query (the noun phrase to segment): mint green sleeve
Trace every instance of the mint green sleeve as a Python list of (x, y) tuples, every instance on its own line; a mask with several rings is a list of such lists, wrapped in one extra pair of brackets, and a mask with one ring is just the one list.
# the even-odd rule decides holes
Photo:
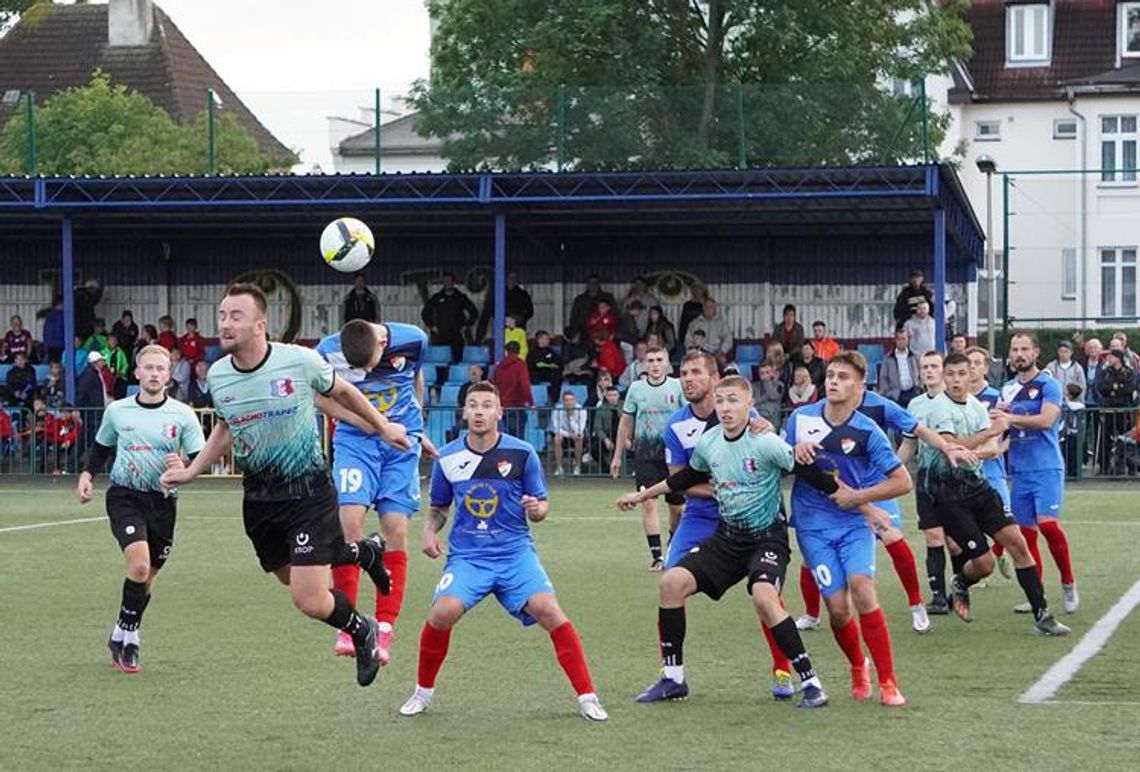
[(205, 439), (201, 423), (197, 414), (192, 411), (186, 411), (181, 436), (181, 443), (183, 451), (190, 455), (200, 453), (205, 444)]
[(332, 365), (319, 355), (315, 350), (297, 347), (301, 354), (306, 379), (315, 391), (321, 394), (326, 394), (332, 389), (335, 379), (335, 374)]
[(107, 407), (103, 415), (102, 420), (95, 439), (100, 445), (113, 448), (117, 446), (118, 435), (115, 416), (118, 412), (114, 405)]
[(777, 436), (769, 433), (759, 436), (762, 443), (763, 457), (779, 468), (786, 472), (791, 472), (795, 464), (793, 448)]
[(687, 464), (691, 469), (702, 472), (710, 472), (710, 467), (708, 461), (709, 445), (710, 434), (705, 434), (698, 442)]

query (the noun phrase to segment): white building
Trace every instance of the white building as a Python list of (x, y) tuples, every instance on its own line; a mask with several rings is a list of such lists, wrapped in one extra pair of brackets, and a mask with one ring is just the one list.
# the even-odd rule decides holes
[[(394, 108), (381, 113), (380, 140), (381, 173), (444, 172), (447, 168), (447, 162), (442, 155), (442, 140), (434, 137), (421, 137), (416, 130), (417, 112), (406, 112), (400, 99)], [(335, 173), (374, 173), (376, 168), (376, 140), (374, 110), (361, 108), (359, 118), (329, 117), (329, 137)]]
[[(993, 179), (991, 248), (997, 249), (999, 266), (1005, 238), (1003, 226), (1003, 173), (1009, 173), (1009, 309), (1012, 317), (1043, 326), (1080, 327), (1079, 318), (1137, 317), (1137, 251), (1140, 244), (1140, 191), (1136, 172), (1140, 86), (1140, 3), (1111, 0), (1055, 0), (1051, 2), (974, 0), (967, 16), (974, 31), (974, 54), (947, 79), (927, 86), (933, 100), (948, 103), (954, 120), (942, 149), (943, 157), (965, 148), (961, 180), (984, 227), (987, 216), (987, 177), (977, 168), (977, 158), (988, 155), (998, 167)], [(969, 315), (985, 320), (985, 280), (978, 284), (982, 313)]]

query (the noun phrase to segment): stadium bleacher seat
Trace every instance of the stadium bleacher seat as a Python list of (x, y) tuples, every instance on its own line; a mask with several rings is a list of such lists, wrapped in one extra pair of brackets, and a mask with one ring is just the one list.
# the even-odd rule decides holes
[(38, 364), (34, 366), (37, 383), (40, 384), (44, 383), (47, 379), (50, 371), (50, 365), (46, 364)]
[(449, 346), (433, 345), (428, 345), (424, 362), (428, 364), (451, 364), (451, 350)]
[(549, 390), (547, 384), (542, 383), (540, 384), (532, 384), (531, 389), (533, 402), (536, 407), (545, 407), (549, 405)]
[(127, 386), (126, 393), (127, 396), (133, 396), (139, 393), (140, 389), (139, 384), (130, 384)]
[(527, 412), (527, 422), (525, 432), (525, 441), (532, 445), (537, 452), (542, 452), (546, 446), (546, 432), (544, 428), (539, 425), (538, 411), (532, 409)]
[(444, 409), (435, 409), (428, 412), (428, 436), (437, 448), (446, 444), (448, 432), (454, 428), (456, 421), (455, 411)]
[(462, 362), (466, 364), (476, 363), (477, 364), (489, 364), (491, 361), (490, 349), (486, 346), (480, 345), (466, 345), (463, 350)]
[(13, 365), (0, 365), (0, 384), (5, 383), (8, 374), (13, 367)]
[(444, 385), (440, 391), (437, 403), (438, 406), (454, 407), (458, 405), (458, 397), (460, 389), (460, 385)]
[(221, 357), (221, 349), (219, 344), (210, 344), (206, 346), (205, 353), (205, 361), (211, 364)]
[(87, 368), (88, 364), (87, 358), (88, 352), (84, 349), (80, 349), (75, 351), (75, 371), (77, 376), (83, 372)]
[(449, 366), (446, 382), (447, 385), (460, 385), (467, 382), (467, 364), (454, 364)]
[(585, 385), (577, 384), (564, 384), (561, 389), (561, 393), (569, 391), (575, 394), (579, 406), (584, 406), (586, 403), (588, 395), (588, 390)]
[(735, 358), (738, 363), (742, 363), (746, 362), (753, 363), (758, 363), (763, 361), (765, 353), (765, 348), (763, 344), (737, 344), (735, 352)]

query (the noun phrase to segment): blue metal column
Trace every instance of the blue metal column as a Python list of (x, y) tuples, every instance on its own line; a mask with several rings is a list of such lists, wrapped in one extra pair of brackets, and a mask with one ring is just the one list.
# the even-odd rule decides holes
[(947, 296), (946, 283), (946, 210), (940, 207), (934, 210), (934, 266), (933, 275), (935, 306), (932, 310), (935, 321), (935, 345), (937, 351), (945, 351), (945, 300)]
[(69, 217), (64, 217), (61, 224), (62, 258), (62, 277), (61, 288), (63, 299), (65, 345), (63, 359), (65, 378), (65, 398), (68, 403), (75, 404), (76, 392), (75, 319), (73, 235), (72, 222)]
[(494, 343), (494, 362), (500, 362), (504, 354), (504, 349), (506, 274), (506, 215), (498, 212), (495, 216), (494, 264)]

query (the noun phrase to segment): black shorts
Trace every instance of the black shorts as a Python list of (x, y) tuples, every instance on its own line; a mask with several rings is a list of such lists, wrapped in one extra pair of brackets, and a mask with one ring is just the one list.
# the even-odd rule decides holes
[[(649, 487), (669, 477), (669, 473), (663, 457), (658, 459), (635, 459), (634, 463), (635, 473), (635, 488), (639, 490)], [(685, 498), (683, 494), (678, 492), (669, 492), (665, 494), (665, 499), (668, 504), (677, 505), (684, 504)]]
[(336, 491), (327, 477), (323, 482), (314, 485), (312, 494), (305, 498), (270, 501), (243, 499), (243, 519), (246, 533), (253, 545), (263, 571), (271, 572), (285, 565), (306, 566), (330, 565), (336, 556), (343, 552), (345, 541), (339, 515)]
[(167, 559), (172, 548), (176, 517), (176, 500), (159, 492), (139, 491), (120, 486), (110, 486), (104, 499), (112, 531), (121, 549), (139, 541), (147, 541), (151, 567), (156, 570), (161, 569)]
[(916, 488), (915, 495), (918, 518), (918, 526), (920, 530), (925, 530), (942, 527), (942, 523), (938, 514), (937, 508), (932, 497), (926, 492), (920, 488)]
[(695, 577), (698, 591), (715, 600), (720, 599), (726, 591), (746, 577), (748, 593), (756, 582), (765, 582), (773, 585), (777, 592), (781, 591), (790, 554), (787, 525), (777, 522), (757, 538), (747, 540), (727, 536), (720, 530), (688, 553), (677, 563), (677, 567), (685, 568)]
[(1016, 524), (1014, 520), (1005, 510), (999, 494), (987, 485), (971, 496), (950, 498), (940, 505), (940, 513), (945, 533), (961, 548), (966, 559), (973, 559), (986, 553), (989, 549), (985, 536), (992, 536), (1005, 527)]

